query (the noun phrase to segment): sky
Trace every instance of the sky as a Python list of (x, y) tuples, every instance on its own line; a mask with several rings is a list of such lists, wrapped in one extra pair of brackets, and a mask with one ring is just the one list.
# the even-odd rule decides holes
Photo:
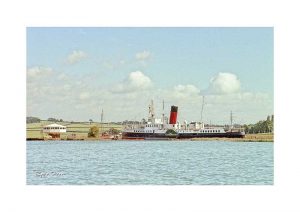
[[(48, 27), (28, 27), (27, 35), (27, 116), (33, 116), (45, 119), (52, 117), (72, 121), (100, 121), (102, 108), (104, 112), (104, 121), (140, 120), (148, 117), (148, 104), (154, 99), (156, 117), (161, 117), (162, 113), (169, 114), (171, 105), (179, 106), (178, 115), (179, 121), (200, 121), (202, 104), (203, 108), (202, 120), (207, 123), (218, 124), (228, 124), (230, 120), (230, 111), (232, 111), (235, 123), (244, 124), (255, 123), (274, 113), (273, 93), (273, 28), (268, 27), (226, 28), (181, 27), (173, 28), (162, 27), (156, 28), (121, 28), (99, 27), (92, 28), (80, 27), (73, 28), (69, 27), (52, 28)], [(163, 110), (163, 100), (166, 104)]]

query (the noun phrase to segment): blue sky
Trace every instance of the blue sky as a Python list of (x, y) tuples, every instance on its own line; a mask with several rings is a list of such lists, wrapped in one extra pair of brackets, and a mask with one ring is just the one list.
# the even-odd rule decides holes
[[(38, 116), (42, 118), (57, 117), (69, 120), (78, 120), (99, 119), (99, 108), (103, 108), (107, 113), (107, 121), (121, 121), (127, 119), (140, 119), (147, 116), (147, 105), (152, 97), (159, 107), (163, 98), (169, 104), (178, 104), (182, 110), (182, 119), (197, 120), (199, 116), (194, 114), (201, 105), (201, 96), (206, 94), (206, 99), (204, 120), (215, 123), (226, 123), (230, 109), (237, 112), (236, 122), (244, 123), (255, 122), (273, 113), (273, 28), (144, 28), (107, 28), (27, 28), (27, 115)], [(61, 102), (60, 107), (56, 106), (57, 101)], [(161, 110), (157, 109), (158, 116)]]

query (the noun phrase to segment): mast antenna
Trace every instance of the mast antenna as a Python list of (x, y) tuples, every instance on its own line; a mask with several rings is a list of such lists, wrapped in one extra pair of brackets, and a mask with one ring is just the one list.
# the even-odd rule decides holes
[(230, 116), (231, 128), (233, 128), (233, 114), (231, 110)]
[(103, 113), (103, 109), (102, 108), (101, 117), (101, 124), (103, 121), (103, 115), (104, 117)]
[(202, 105), (201, 112), (201, 117), (200, 121), (202, 124), (203, 112), (204, 104), (205, 100), (205, 96), (203, 95)]
[(103, 110), (102, 108), (101, 114), (100, 127), (100, 133), (102, 133), (103, 129)]
[(155, 115), (154, 112), (154, 106), (153, 99), (152, 99), (149, 105), (149, 112), (148, 121), (150, 122), (154, 122)]
[(162, 119), (162, 123), (165, 124), (165, 118), (164, 109), (164, 105), (165, 103), (163, 99), (163, 108)]

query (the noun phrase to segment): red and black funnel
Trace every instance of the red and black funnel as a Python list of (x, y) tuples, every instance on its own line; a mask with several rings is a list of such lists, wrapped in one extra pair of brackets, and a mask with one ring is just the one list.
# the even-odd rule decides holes
[(177, 106), (171, 106), (171, 110), (170, 115), (169, 124), (176, 124), (177, 120), (177, 116), (178, 108)]

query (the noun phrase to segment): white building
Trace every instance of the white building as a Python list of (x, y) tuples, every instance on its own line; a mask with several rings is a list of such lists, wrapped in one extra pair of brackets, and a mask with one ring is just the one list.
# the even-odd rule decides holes
[(44, 126), (43, 129), (43, 133), (47, 133), (48, 134), (53, 138), (60, 138), (60, 134), (62, 133), (66, 133), (66, 126), (61, 125), (57, 124), (49, 124), (51, 125)]

